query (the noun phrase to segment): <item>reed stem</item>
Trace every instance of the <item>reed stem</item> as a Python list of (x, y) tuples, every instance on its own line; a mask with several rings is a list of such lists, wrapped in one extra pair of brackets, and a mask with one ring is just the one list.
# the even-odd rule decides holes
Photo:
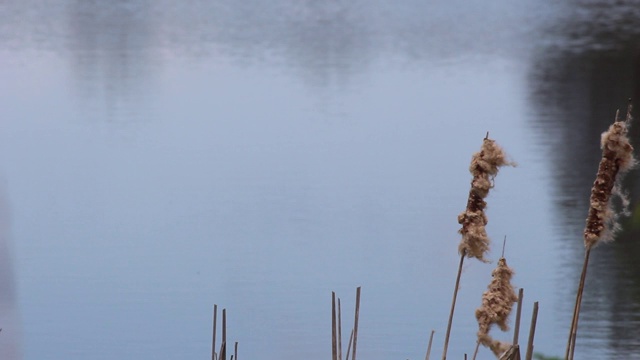
[(531, 360), (533, 355), (534, 341), (536, 326), (539, 305), (538, 302), (534, 302), (533, 309), (532, 318), (530, 327), (530, 331), (528, 341), (526, 356), (525, 355), (525, 360)]
[(502, 360), (521, 360), (520, 354), (519, 345), (512, 345), (509, 349), (509, 350), (504, 353), (499, 359)]
[(585, 257), (584, 261), (577, 294), (576, 299), (570, 331), (568, 343), (566, 351), (565, 358), (571, 360), (573, 359), (576, 342), (578, 324), (581, 305), (585, 284), (586, 276), (590, 254), (591, 248), (592, 247), (588, 246), (585, 252)]
[(214, 304), (213, 324), (212, 346), (212, 360), (216, 360), (216, 340), (217, 320), (217, 304)]
[(472, 360), (476, 360), (477, 355), (479, 351), (480, 343), (478, 340), (476, 343), (476, 345), (473, 355)]
[(352, 328), (352, 330), (350, 334), (347, 351), (346, 354), (346, 360), (349, 360), (353, 338), (354, 333)]
[(337, 333), (336, 312), (336, 301), (335, 292), (332, 292), (332, 358), (333, 360), (337, 360)]
[(356, 360), (356, 353), (357, 341), (358, 327), (359, 313), (360, 303), (361, 287), (357, 287), (356, 294), (356, 300), (355, 317), (354, 321), (353, 338), (353, 349), (352, 360)]
[(234, 358), (237, 360), (238, 358), (238, 342), (236, 341), (234, 345)]
[(219, 357), (218, 358), (222, 360), (226, 360), (226, 343), (224, 342), (222, 342), (219, 353)]
[(464, 259), (467, 253), (463, 251), (460, 260), (454, 289), (452, 302), (448, 322), (447, 329), (445, 334), (444, 347), (442, 358), (442, 360), (446, 360), (447, 353), (449, 341), (452, 325), (453, 317), (455, 309), (456, 302), (463, 266)]
[(430, 358), (430, 356), (435, 330), (432, 330), (431, 333), (428, 344), (427, 352), (426, 355), (425, 360), (429, 360)]
[(341, 338), (342, 340), (341, 331), (341, 305), (340, 298), (338, 298), (338, 335), (338, 360), (342, 360), (342, 345)]
[(515, 324), (514, 330), (513, 345), (518, 345), (519, 337), (519, 332), (521, 316), (522, 306), (524, 288), (520, 288), (519, 291), (517, 304), (517, 308)]
[(222, 309), (222, 337), (223, 349), (220, 354), (220, 358), (223, 360), (226, 360), (226, 345), (227, 341), (226, 326), (227, 321), (226, 316), (226, 309)]

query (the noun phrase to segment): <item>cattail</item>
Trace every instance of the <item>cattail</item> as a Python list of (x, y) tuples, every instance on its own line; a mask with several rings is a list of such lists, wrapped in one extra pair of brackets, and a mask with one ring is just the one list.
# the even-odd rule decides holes
[(471, 164), (469, 169), (473, 176), (466, 209), (458, 217), (458, 221), (463, 227), (458, 231), (462, 235), (462, 239), (459, 245), (459, 253), (464, 256), (470, 257), (474, 257), (484, 262), (488, 262), (483, 255), (489, 250), (490, 241), (485, 228), (488, 220), (484, 211), (486, 204), (484, 200), (493, 186), (493, 179), (497, 174), (501, 166), (510, 165), (515, 165), (515, 163), (508, 161), (504, 152), (500, 146), (493, 140), (485, 138), (482, 145), (481, 150), (473, 155)]
[(487, 262), (483, 255), (489, 250), (490, 241), (487, 235), (485, 227), (487, 223), (487, 218), (484, 212), (486, 205), (485, 199), (488, 195), (490, 189), (494, 186), (493, 181), (501, 166), (510, 165), (515, 166), (515, 163), (508, 161), (502, 148), (493, 140), (489, 139), (487, 133), (480, 151), (474, 154), (469, 169), (473, 176), (467, 204), (465, 211), (458, 216), (458, 222), (463, 226), (458, 232), (463, 236), (458, 249), (461, 255), (454, 290), (447, 328), (445, 336), (442, 360), (446, 360), (449, 340), (463, 265), (465, 257), (474, 257), (482, 261)]
[(612, 198), (617, 196), (621, 199), (624, 212), (628, 203), (626, 197), (620, 190), (620, 182), (623, 175), (635, 165), (636, 161), (633, 156), (633, 148), (627, 136), (631, 118), (630, 114), (631, 106), (629, 106), (626, 121), (619, 121), (616, 113), (616, 120), (601, 137), (601, 146), (603, 153), (596, 179), (591, 190), (590, 205), (584, 235), (585, 246), (589, 248), (601, 242), (611, 241), (615, 233), (619, 228), (617, 221), (619, 214), (612, 206)]
[(508, 317), (511, 312), (513, 305), (518, 299), (511, 282), (514, 272), (508, 265), (505, 258), (500, 258), (497, 266), (492, 272), (492, 279), (488, 287), (488, 290), (483, 293), (482, 300), (482, 305), (476, 310), (475, 314), (479, 324), (478, 337), (478, 343), (490, 348), (494, 354), (498, 357), (510, 348), (510, 344), (492, 338), (488, 333), (493, 325), (497, 325), (503, 331), (509, 330), (507, 322)]
[(573, 360), (576, 342), (577, 331), (582, 299), (591, 249), (601, 242), (611, 241), (620, 227), (617, 221), (620, 215), (612, 205), (612, 198), (620, 197), (622, 204), (622, 214), (628, 214), (628, 200), (621, 190), (621, 180), (624, 174), (636, 165), (636, 161), (633, 155), (633, 148), (627, 136), (629, 126), (632, 119), (631, 114), (632, 106), (629, 101), (626, 118), (623, 122), (619, 118), (619, 111), (616, 112), (615, 121), (601, 137), (602, 158), (600, 162), (596, 178), (591, 191), (590, 206), (584, 232), (585, 256), (577, 293), (565, 356), (565, 359)]

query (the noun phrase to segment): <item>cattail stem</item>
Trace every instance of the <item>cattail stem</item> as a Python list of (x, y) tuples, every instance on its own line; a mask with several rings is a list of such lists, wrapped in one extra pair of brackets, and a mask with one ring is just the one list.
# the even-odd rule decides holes
[(212, 346), (212, 360), (216, 360), (216, 340), (217, 320), (217, 304), (214, 304), (213, 324)]
[(518, 345), (519, 337), (519, 332), (521, 316), (522, 306), (524, 288), (520, 288), (519, 291), (517, 304), (517, 308), (515, 324), (514, 330), (513, 345)]
[(430, 358), (431, 349), (433, 341), (433, 337), (434, 337), (435, 330), (432, 330), (431, 333), (428, 344), (427, 351), (426, 355), (425, 360), (429, 360)]
[(342, 341), (341, 328), (341, 305), (340, 298), (338, 298), (338, 334), (337, 332), (338, 338), (338, 360), (342, 360), (342, 344), (341, 339)]
[(337, 360), (337, 329), (336, 308), (336, 299), (335, 292), (332, 292), (332, 358), (333, 360)]
[(442, 360), (446, 360), (447, 353), (449, 341), (452, 325), (453, 317), (455, 309), (456, 301), (463, 267), (464, 259), (466, 255), (464, 251), (461, 255), (458, 270), (454, 289), (452, 302), (448, 322), (447, 329), (445, 334), (444, 347), (442, 358)]
[(587, 247), (581, 275), (577, 294), (576, 299), (570, 331), (568, 343), (566, 351), (565, 358), (566, 359), (572, 360), (573, 358), (575, 348), (579, 316), (585, 283), (588, 264), (590, 255), (591, 247)]
[(222, 337), (223, 349), (220, 353), (220, 357), (219, 358), (223, 360), (226, 360), (226, 356), (227, 330), (226, 325), (227, 321), (226, 314), (226, 309), (222, 309)]
[(352, 360), (356, 360), (357, 337), (358, 331), (359, 314), (360, 306), (360, 301), (361, 287), (357, 287), (356, 292), (356, 300), (355, 315), (354, 319), (353, 338), (353, 345)]
[(534, 341), (537, 320), (538, 310), (539, 305), (538, 302), (534, 302), (533, 309), (532, 318), (530, 327), (530, 331), (528, 341), (527, 350), (525, 358), (525, 360), (531, 360), (533, 355)]
[(352, 330), (349, 339), (348, 346), (346, 354), (346, 360), (349, 360), (353, 338), (354, 332), (352, 328)]
[(476, 360), (477, 355), (479, 350), (480, 344), (479, 340), (478, 342), (477, 340), (472, 360)]
[(237, 360), (238, 360), (238, 342), (235, 342), (234, 347), (234, 358)]
[(219, 356), (218, 359), (226, 360), (226, 343), (224, 342), (222, 342), (219, 352)]

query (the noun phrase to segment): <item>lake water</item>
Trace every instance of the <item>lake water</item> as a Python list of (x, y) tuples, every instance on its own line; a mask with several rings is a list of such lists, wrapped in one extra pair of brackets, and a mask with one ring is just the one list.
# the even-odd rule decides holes
[[(599, 137), (629, 97), (640, 98), (639, 8), (631, 1), (528, 1), (289, 1), (158, 1), (10, 0), (0, 2), (0, 355), (4, 359), (210, 359), (213, 304), (228, 310), (228, 340), (238, 342), (241, 359), (328, 359), (331, 355), (331, 291), (341, 298), (344, 328), (352, 326), (356, 286), (362, 286), (358, 347), (358, 359), (423, 359), (431, 329), (436, 330), (432, 359), (440, 357), (458, 261), (458, 214), (464, 209), (470, 185), (469, 161), (488, 131), (519, 165), (502, 170), (487, 201), (493, 265), (466, 260), (448, 356), (456, 360), (473, 351), (477, 326), (474, 315), (507, 235), (505, 256), (516, 272), (513, 284), (526, 290), (520, 341), (526, 343), (533, 301), (540, 301), (535, 350), (548, 355), (563, 355), (583, 255), (582, 234), (590, 190), (600, 157)], [(627, 223), (617, 242), (597, 248), (592, 254), (576, 353), (578, 359), (640, 359), (640, 249), (637, 226)], [(640, 182), (632, 171), (627, 185), (634, 206), (640, 197)], [(493, 358), (485, 349), (478, 358)]]

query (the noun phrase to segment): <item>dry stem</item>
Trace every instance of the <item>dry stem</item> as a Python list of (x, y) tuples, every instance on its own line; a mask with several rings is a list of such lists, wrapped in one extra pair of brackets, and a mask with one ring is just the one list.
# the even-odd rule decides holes
[(460, 281), (465, 254), (463, 253), (460, 258), (460, 260), (456, 279), (453, 296), (450, 313), (449, 315), (448, 324), (445, 336), (443, 356), (442, 355), (442, 360), (446, 360), (446, 356), (447, 352), (450, 335), (455, 307)]

